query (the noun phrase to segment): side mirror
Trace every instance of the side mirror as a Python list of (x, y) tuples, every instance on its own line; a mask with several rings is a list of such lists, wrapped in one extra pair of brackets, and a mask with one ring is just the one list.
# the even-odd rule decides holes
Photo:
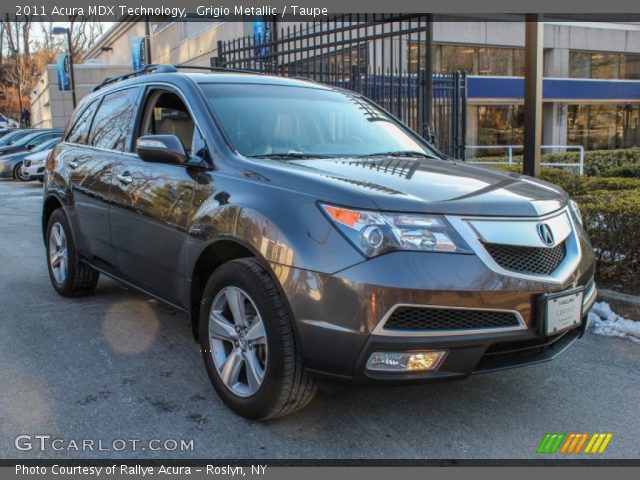
[(136, 144), (136, 149), (137, 153), (141, 159), (148, 162), (176, 164), (183, 164), (188, 162), (189, 158), (182, 143), (176, 135), (146, 135), (137, 139)]
[(33, 144), (29, 144), (26, 146), (27, 150), (31, 150), (37, 145)]

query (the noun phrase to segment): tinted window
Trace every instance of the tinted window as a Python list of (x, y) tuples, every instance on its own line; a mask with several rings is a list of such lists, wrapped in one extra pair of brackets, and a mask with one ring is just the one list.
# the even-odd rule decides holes
[(105, 96), (99, 107), (94, 119), (91, 129), (89, 144), (96, 147), (100, 148), (123, 151), (129, 146), (132, 136), (132, 127), (131, 122), (136, 106), (136, 101), (138, 92), (138, 88), (132, 88), (115, 92)]
[(38, 136), (31, 140), (27, 143), (27, 146), (32, 147), (38, 146), (39, 145), (53, 138), (58, 137), (62, 134), (58, 133), (48, 133), (50, 134), (45, 134)]
[(99, 101), (95, 101), (85, 109), (75, 123), (67, 137), (66, 141), (71, 143), (86, 144), (92, 119)]

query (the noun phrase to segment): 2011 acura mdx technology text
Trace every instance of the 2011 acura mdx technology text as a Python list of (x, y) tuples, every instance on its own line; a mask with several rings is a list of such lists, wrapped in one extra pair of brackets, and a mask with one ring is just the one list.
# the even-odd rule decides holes
[(444, 156), (386, 112), (358, 94), (306, 81), (235, 72), (179, 73), (173, 66), (156, 66), (143, 72), (106, 81), (79, 104), (59, 145), (48, 159), (42, 220), (51, 282), (60, 295), (71, 296), (92, 293), (102, 272), (189, 313), (209, 377), (221, 399), (238, 414), (265, 420), (290, 413), (306, 405), (315, 394), (317, 377), (355, 382), (404, 383), (461, 378), (477, 373), (552, 359), (584, 332), (586, 313), (595, 299), (594, 258), (577, 206), (556, 186), (526, 176), (473, 166)]

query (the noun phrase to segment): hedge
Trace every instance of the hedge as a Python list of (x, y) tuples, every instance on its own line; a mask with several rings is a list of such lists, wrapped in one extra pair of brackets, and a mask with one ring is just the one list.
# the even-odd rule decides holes
[(640, 178), (640, 164), (633, 165), (628, 165), (614, 168), (607, 170), (599, 175), (605, 177), (611, 177), (634, 178)]
[[(585, 151), (584, 165), (585, 169), (584, 173), (588, 175), (598, 175), (613, 168), (634, 165), (640, 166), (640, 146), (627, 149), (607, 150), (599, 150)], [(551, 153), (543, 154), (541, 158), (542, 162), (557, 163), (579, 163), (579, 153), (575, 151), (570, 152), (556, 153)], [(497, 158), (501, 159), (505, 157), (480, 157), (468, 160), (485, 161), (496, 161)], [(512, 158), (517, 162), (522, 162), (522, 155), (516, 155)]]
[(575, 198), (579, 205), (591, 241), (595, 249), (598, 262), (600, 267), (607, 266), (630, 270), (636, 275), (640, 275), (640, 242), (638, 238), (640, 231), (640, 189), (618, 191), (600, 190), (591, 192), (587, 195)]

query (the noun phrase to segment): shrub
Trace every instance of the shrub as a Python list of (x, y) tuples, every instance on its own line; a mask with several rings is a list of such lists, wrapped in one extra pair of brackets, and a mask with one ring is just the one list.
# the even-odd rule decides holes
[(610, 177), (633, 178), (640, 178), (640, 164), (633, 164), (620, 167), (613, 168), (599, 174), (603, 177)]
[(586, 228), (596, 252), (596, 256), (600, 266), (606, 265), (632, 269), (640, 274), (637, 270), (640, 263), (640, 243), (637, 237), (640, 230), (640, 189), (614, 191), (606, 190), (593, 191), (588, 194), (575, 199), (579, 204)]

